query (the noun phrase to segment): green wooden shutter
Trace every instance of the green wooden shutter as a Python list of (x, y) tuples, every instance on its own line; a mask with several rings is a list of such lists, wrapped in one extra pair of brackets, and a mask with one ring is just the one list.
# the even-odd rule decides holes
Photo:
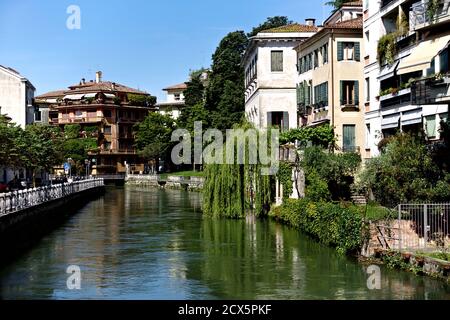
[(342, 61), (344, 57), (343, 42), (338, 42), (337, 45), (337, 59), (338, 61)]
[(354, 103), (355, 105), (359, 105), (359, 81), (354, 81), (354, 97), (355, 95), (354, 100), (355, 100)]
[(341, 79), (340, 84), (340, 103), (342, 107), (345, 103), (344, 98), (344, 83)]
[(353, 152), (355, 151), (356, 143), (356, 139), (355, 132), (356, 134), (355, 125), (343, 125), (343, 151), (346, 152)]
[(327, 106), (329, 105), (328, 92), (328, 82), (325, 82), (325, 105)]
[(267, 115), (267, 126), (268, 128), (272, 127), (272, 112), (268, 112)]
[(299, 97), (300, 101), (299, 102), (303, 104), (305, 103), (305, 93), (304, 84), (302, 83), (300, 84), (299, 93)]
[(307, 82), (305, 85), (305, 105), (309, 106), (311, 104), (310, 93), (310, 88)]
[(360, 49), (360, 43), (358, 42), (356, 42), (354, 46), (355, 50), (355, 59), (356, 61), (360, 61), (361, 50)]
[(287, 112), (283, 112), (283, 130), (285, 131), (289, 131), (289, 113)]

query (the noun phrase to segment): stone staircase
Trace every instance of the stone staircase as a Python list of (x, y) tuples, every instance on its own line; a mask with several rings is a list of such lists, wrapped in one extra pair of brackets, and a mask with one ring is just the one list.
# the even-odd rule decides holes
[(353, 203), (357, 205), (365, 205), (367, 204), (367, 200), (365, 196), (361, 195), (353, 194), (351, 197)]

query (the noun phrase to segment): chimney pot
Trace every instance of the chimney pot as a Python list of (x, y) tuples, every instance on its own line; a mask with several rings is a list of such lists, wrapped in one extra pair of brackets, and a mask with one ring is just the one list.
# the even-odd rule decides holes
[(103, 72), (99, 71), (97, 72), (96, 73), (96, 83), (98, 83), (102, 82), (102, 73)]
[(316, 19), (312, 18), (307, 18), (306, 20), (305, 18), (306, 25), (311, 26), (315, 26)]

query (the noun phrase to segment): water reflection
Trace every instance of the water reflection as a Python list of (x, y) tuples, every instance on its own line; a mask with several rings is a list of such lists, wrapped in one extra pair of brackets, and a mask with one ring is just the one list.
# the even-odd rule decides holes
[[(382, 270), (382, 291), (369, 291), (366, 285), (367, 275), (364, 267), (354, 261), (338, 255), (331, 249), (318, 244), (295, 230), (269, 221), (261, 221), (251, 217), (241, 221), (201, 219), (201, 194), (169, 190), (165, 191), (139, 188), (109, 189), (106, 196), (89, 204), (63, 226), (45, 238), (30, 251), (13, 263), (0, 271), (0, 298), (72, 299), (76, 298), (121, 299), (367, 299), (450, 299), (449, 289), (442, 283), (432, 279), (416, 277), (411, 274), (386, 270)], [(70, 265), (80, 265), (82, 272), (82, 290), (72, 292), (66, 288), (66, 268)]]

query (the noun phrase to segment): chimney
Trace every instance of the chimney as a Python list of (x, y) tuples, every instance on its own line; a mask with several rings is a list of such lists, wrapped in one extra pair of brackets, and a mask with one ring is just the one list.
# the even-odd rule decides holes
[(111, 86), (112, 90), (116, 90), (116, 83), (114, 82), (112, 82)]
[(96, 83), (98, 83), (102, 82), (102, 73), (103, 72), (99, 71), (97, 72), (96, 73)]
[(312, 18), (307, 18), (306, 20), (305, 18), (306, 25), (309, 26), (315, 26), (316, 19)]
[(86, 83), (86, 79), (84, 78), (82, 78), (81, 83), (82, 84), (84, 85)]

